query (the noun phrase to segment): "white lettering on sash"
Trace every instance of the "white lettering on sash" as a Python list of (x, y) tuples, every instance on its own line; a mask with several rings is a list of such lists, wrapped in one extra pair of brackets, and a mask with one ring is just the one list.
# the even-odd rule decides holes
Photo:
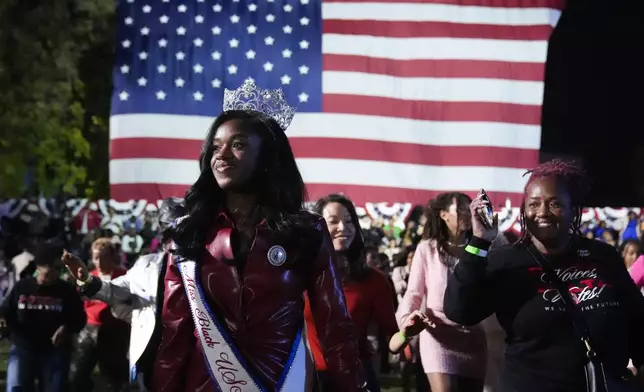
[[(226, 341), (220, 327), (210, 314), (196, 280), (196, 262), (189, 260), (178, 262), (189, 303), (193, 319), (212, 378), (222, 391), (229, 392), (262, 392), (267, 391), (252, 376), (248, 370), (243, 366), (240, 360), (241, 354), (238, 354), (232, 344)], [(292, 350), (297, 350), (291, 363), (285, 366), (284, 372), (286, 372), (282, 385), (278, 387), (278, 391), (293, 392), (305, 391), (308, 384), (306, 374), (306, 358), (309, 354), (304, 339), (304, 335), (300, 334), (298, 339), (294, 342)]]

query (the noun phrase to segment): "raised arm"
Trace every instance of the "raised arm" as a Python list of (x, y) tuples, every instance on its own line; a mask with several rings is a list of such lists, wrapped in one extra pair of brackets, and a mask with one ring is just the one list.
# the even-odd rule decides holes
[(157, 355), (154, 370), (154, 392), (183, 392), (185, 385), (186, 366), (188, 365), (188, 359), (195, 346), (194, 325), (192, 319), (188, 300), (178, 267), (174, 261), (174, 257), (169, 257), (165, 279), (165, 286), (162, 318), (163, 328), (162, 342)]
[[(491, 244), (490, 242), (474, 236), (453, 272), (449, 277), (444, 299), (444, 312), (448, 319), (462, 325), (477, 325), (495, 312), (492, 277), (488, 270), (488, 257), (495, 255), (487, 253)], [(468, 250), (479, 249), (479, 254), (472, 253)]]
[(136, 307), (143, 307), (155, 304), (151, 297), (145, 301), (143, 297), (136, 301), (132, 301), (131, 282), (151, 261), (157, 257), (164, 257), (157, 254), (148, 254), (140, 257), (136, 262), (132, 268), (128, 270), (126, 274), (108, 282), (96, 277), (92, 277), (91, 281), (85, 285), (81, 286), (81, 294), (88, 297), (105, 302), (112, 306), (120, 305), (124, 303), (132, 304), (136, 304)]
[(351, 392), (356, 391), (367, 391), (363, 367), (360, 361), (356, 329), (347, 311), (341, 279), (336, 270), (333, 259), (334, 251), (325, 221), (321, 218), (316, 224), (322, 238), (322, 242), (315, 261), (313, 275), (308, 285), (308, 296), (316, 328), (328, 367), (331, 376), (339, 391)]

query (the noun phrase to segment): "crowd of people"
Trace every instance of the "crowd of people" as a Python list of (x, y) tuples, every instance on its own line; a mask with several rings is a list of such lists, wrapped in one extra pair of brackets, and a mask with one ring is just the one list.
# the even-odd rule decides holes
[[(642, 294), (644, 259), (640, 254), (640, 216), (630, 215), (623, 233), (611, 235), (605, 225), (586, 227), (580, 221), (588, 182), (582, 169), (555, 159), (530, 170), (521, 212), (519, 236), (501, 232), (484, 192), (473, 198), (458, 192), (441, 193), (401, 228), (384, 222), (363, 230), (355, 206), (346, 195), (329, 195), (316, 202), (311, 211), (303, 209), (306, 190), (285, 133), (294, 113), (279, 91), (264, 91), (248, 80), (238, 91), (227, 92), (223, 111), (208, 131), (199, 159), (200, 176), (182, 199), (164, 199), (154, 220), (133, 216), (118, 233), (107, 225), (83, 234), (67, 230), (59, 219), (35, 236), (17, 237), (15, 230), (3, 239), (6, 296), (0, 308), (0, 330), (11, 342), (7, 373), (7, 392), (33, 391), (37, 383), (43, 391), (92, 391), (100, 378), (103, 390), (122, 391), (136, 388), (155, 392), (212, 391), (381, 391), (379, 373), (400, 372), (405, 390), (444, 392), (535, 392), (636, 391), (644, 360), (644, 298)], [(92, 374), (98, 364), (99, 378)], [(604, 389), (589, 389), (589, 383)]]

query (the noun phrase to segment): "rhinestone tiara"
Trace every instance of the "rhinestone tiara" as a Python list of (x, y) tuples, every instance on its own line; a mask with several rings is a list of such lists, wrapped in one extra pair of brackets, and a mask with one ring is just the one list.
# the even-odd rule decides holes
[(250, 110), (263, 113), (271, 117), (276, 120), (283, 130), (286, 130), (290, 124), (295, 114), (295, 108), (288, 105), (283, 92), (281, 89), (265, 90), (258, 87), (252, 78), (245, 80), (243, 84), (238, 89), (234, 90), (225, 89), (223, 101), (223, 111), (236, 110)]

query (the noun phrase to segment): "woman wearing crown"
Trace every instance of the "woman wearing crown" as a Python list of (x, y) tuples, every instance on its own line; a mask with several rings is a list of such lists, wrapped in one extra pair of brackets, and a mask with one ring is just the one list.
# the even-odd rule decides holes
[(185, 195), (186, 216), (177, 221), (173, 238), (175, 246), (173, 258), (167, 268), (163, 314), (164, 333), (155, 368), (155, 392), (268, 391), (303, 392), (313, 389), (315, 373), (304, 335), (304, 292), (308, 295), (331, 375), (343, 391), (366, 391), (354, 327), (347, 312), (342, 292), (342, 283), (332, 260), (333, 248), (324, 219), (302, 210), (305, 188), (285, 132), (294, 114), (280, 90), (261, 90), (248, 79), (238, 90), (224, 92), (224, 110), (213, 123), (207, 135), (199, 159), (201, 175)]

